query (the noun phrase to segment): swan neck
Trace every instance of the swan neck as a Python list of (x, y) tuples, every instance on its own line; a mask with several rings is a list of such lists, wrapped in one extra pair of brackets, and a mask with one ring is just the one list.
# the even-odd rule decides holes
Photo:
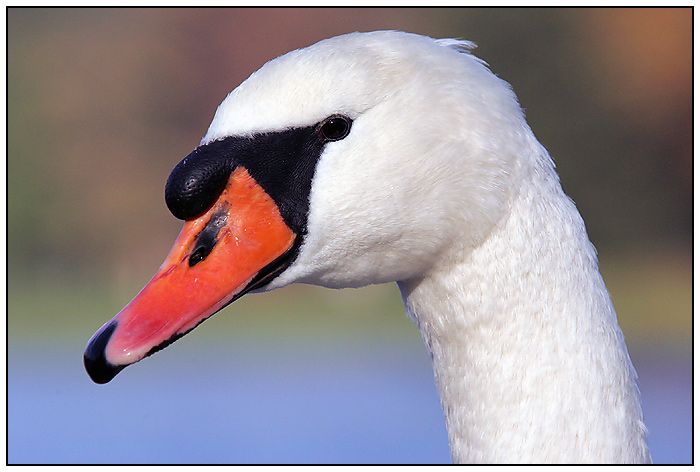
[(478, 248), (467, 250), (424, 277), (399, 284), (409, 316), (416, 322), (432, 359), (437, 387), (443, 407), (454, 461), (483, 463), (550, 462), (649, 462), (635, 373), (606, 288), (598, 271), (596, 255), (573, 203), (565, 196), (555, 178), (537, 174), (543, 180), (522, 188), (509, 213)]

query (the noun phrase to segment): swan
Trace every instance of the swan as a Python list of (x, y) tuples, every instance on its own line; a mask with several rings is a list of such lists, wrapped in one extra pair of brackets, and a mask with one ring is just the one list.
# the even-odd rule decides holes
[(410, 319), (417, 325), (431, 359), (454, 463), (650, 463), (636, 377), (608, 292), (598, 269), (597, 255), (574, 203), (564, 194), (550, 156), (531, 131), (512, 89), (471, 52), (471, 42), (390, 31), (345, 34), (289, 53), (265, 64), (224, 99), (200, 145), (174, 168), (165, 187), (166, 205), (185, 224), (166, 260), (142, 291), (90, 339), (84, 355), (85, 368), (96, 383), (107, 383), (124, 367), (160, 350), (245, 293), (269, 291), (295, 282), (341, 289), (396, 281)]

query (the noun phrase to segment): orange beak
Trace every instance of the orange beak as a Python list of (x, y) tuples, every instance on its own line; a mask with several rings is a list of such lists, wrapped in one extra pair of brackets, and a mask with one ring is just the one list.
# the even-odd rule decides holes
[(90, 339), (84, 355), (85, 366), (92, 379), (98, 383), (107, 383), (123, 368), (163, 348), (248, 291), (263, 285), (266, 276), (276, 269), (281, 269), (279, 262), (289, 257), (297, 237), (284, 221), (274, 201), (243, 167), (238, 167), (232, 174), (221, 195), (203, 215), (186, 222), (168, 256), (153, 278), (129, 304)]

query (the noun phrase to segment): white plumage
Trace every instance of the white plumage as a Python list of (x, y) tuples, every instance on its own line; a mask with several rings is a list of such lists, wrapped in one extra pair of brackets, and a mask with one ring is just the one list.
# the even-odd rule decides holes
[(339, 36), (270, 61), (229, 95), (219, 108), (202, 145), (230, 135), (246, 135), (314, 124), (333, 114), (343, 114), (355, 120), (348, 138), (328, 144), (318, 162), (312, 184), (307, 234), (295, 262), (265, 289), (271, 289), (297, 282), (340, 288), (397, 281), (410, 317), (417, 325), (433, 360), (436, 383), (446, 417), (452, 455), (455, 462), (650, 462), (635, 375), (612, 304), (597, 266), (597, 258), (575, 206), (563, 192), (548, 153), (535, 139), (509, 86), (490, 72), (484, 63), (469, 53), (470, 43), (395, 32), (373, 32)]

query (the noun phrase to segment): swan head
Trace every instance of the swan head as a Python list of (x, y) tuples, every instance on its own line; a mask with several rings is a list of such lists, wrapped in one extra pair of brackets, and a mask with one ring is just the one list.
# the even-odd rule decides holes
[(331, 287), (351, 287), (401, 280), (421, 275), (456, 244), (470, 246), (480, 243), (504, 212), (520, 169), (518, 160), (530, 132), (511, 88), (488, 70), (484, 63), (469, 53), (471, 43), (433, 39), (405, 33), (388, 31), (350, 34), (326, 40), (308, 48), (293, 51), (266, 64), (230, 94), (219, 107), (202, 145), (232, 136), (245, 136), (319, 124), (329, 117), (340, 116), (348, 118), (352, 129), (344, 139), (326, 144), (315, 164), (303, 245), (293, 265), (266, 287), (271, 289), (297, 281)]
[(470, 43), (452, 40), (437, 40), (405, 32), (355, 33), (332, 38), (269, 61), (224, 99), (199, 147), (175, 167), (166, 185), (166, 202), (172, 213), (186, 223), (163, 267), (135, 299), (91, 338), (85, 356), (87, 370), (96, 382), (107, 382), (122, 368), (164, 347), (248, 291), (265, 291), (297, 282), (337, 288), (415, 279), (481, 243), (506, 212), (523, 173), (531, 164), (522, 157), (534, 140), (511, 88), (489, 71), (484, 63), (469, 53)]

